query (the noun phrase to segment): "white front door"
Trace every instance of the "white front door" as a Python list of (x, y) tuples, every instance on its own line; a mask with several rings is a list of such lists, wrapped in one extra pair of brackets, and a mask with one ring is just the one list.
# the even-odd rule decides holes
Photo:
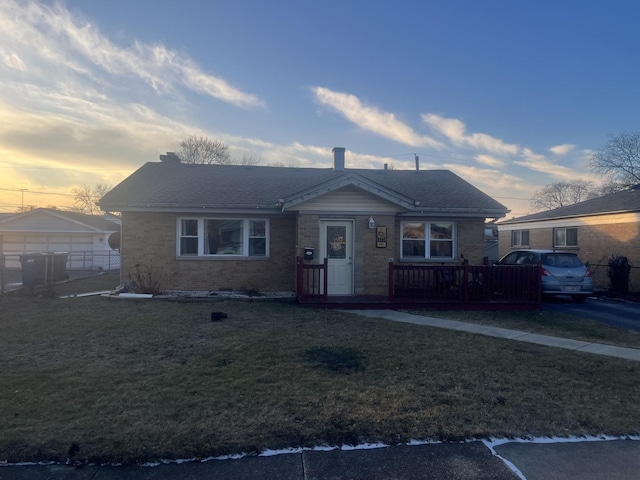
[(353, 223), (350, 221), (323, 221), (321, 224), (321, 256), (328, 259), (327, 295), (352, 295), (353, 291)]

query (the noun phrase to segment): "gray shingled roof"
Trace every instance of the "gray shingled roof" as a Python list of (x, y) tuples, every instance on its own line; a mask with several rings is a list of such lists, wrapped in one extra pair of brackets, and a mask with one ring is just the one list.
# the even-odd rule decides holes
[(488, 212), (487, 216), (503, 216), (509, 211), (506, 207), (448, 170), (424, 170), (420, 171), (347, 169), (338, 171), (332, 169), (223, 165), (195, 165), (165, 162), (148, 162), (104, 196), (100, 203), (101, 207), (109, 211), (164, 210), (201, 208), (210, 209), (279, 209), (282, 200), (287, 201), (322, 184), (338, 183), (347, 177), (363, 179), (369, 185), (378, 185), (385, 190), (413, 200), (416, 211), (453, 210), (472, 210), (478, 212)]
[(619, 192), (609, 194), (571, 205), (516, 218), (501, 222), (500, 224), (511, 224), (574, 217), (596, 215), (601, 215), (615, 213), (626, 213), (640, 211), (640, 184), (630, 189)]
[(110, 220), (102, 216), (94, 215), (89, 215), (78, 212), (66, 211), (48, 208), (38, 208), (23, 213), (9, 214), (10, 215), (0, 217), (0, 223), (7, 223), (12, 221), (17, 218), (32, 215), (39, 212), (45, 212), (74, 221), (99, 230), (106, 231), (116, 231), (120, 230), (120, 225), (115, 221)]

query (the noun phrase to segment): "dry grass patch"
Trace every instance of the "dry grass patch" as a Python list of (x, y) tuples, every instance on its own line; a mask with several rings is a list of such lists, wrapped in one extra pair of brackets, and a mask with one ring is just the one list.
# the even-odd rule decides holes
[[(153, 300), (114, 300), (97, 297), (60, 300), (6, 295), (0, 298), (0, 378), (1, 460), (117, 461), (132, 462), (162, 458), (201, 457), (274, 448), (381, 441), (396, 444), (413, 438), (451, 440), (475, 437), (513, 435), (627, 434), (640, 432), (639, 367), (637, 363), (450, 331), (365, 318), (341, 312), (306, 309), (293, 304), (227, 302), (205, 303), (182, 303)], [(210, 311), (227, 312), (228, 319), (211, 323)]]

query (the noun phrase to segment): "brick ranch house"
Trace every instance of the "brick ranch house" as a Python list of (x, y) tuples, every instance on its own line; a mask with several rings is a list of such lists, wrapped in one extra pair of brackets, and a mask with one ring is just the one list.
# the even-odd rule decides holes
[(388, 263), (392, 258), (396, 262), (422, 264), (459, 264), (462, 255), (472, 264), (480, 264), (484, 256), (484, 225), (487, 218), (502, 218), (508, 212), (507, 208), (450, 171), (442, 170), (382, 170), (345, 168), (345, 148), (333, 148), (334, 168), (289, 168), (256, 166), (184, 164), (172, 153), (160, 156), (162, 162), (148, 162), (104, 196), (100, 203), (103, 210), (122, 213), (121, 254), (123, 283), (138, 268), (151, 269), (162, 278), (162, 289), (201, 290), (237, 289), (267, 292), (296, 290), (297, 258), (309, 264), (328, 262), (328, 294), (349, 296), (386, 295), (388, 287)]
[(607, 273), (609, 259), (616, 256), (625, 256), (631, 264), (629, 290), (640, 291), (640, 231), (640, 184), (626, 190), (581, 202), (576, 204), (500, 222), (498, 226), (499, 234), (499, 248), (501, 256), (516, 248), (538, 248), (576, 251), (583, 262), (588, 262), (591, 266), (592, 274), (596, 288), (608, 288), (610, 283)]

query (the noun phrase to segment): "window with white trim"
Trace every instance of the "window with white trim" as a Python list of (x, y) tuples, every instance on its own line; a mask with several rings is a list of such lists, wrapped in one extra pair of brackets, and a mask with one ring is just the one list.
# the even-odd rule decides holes
[(205, 218), (186, 218), (178, 220), (178, 256), (183, 257), (195, 256), (202, 257), (268, 257), (268, 220)]
[(570, 228), (563, 227), (561, 228), (554, 228), (554, 247), (578, 247), (578, 230), (576, 227)]
[(402, 222), (401, 226), (402, 232), (401, 258), (406, 259), (428, 259), (447, 260), (455, 258), (455, 223), (446, 221), (433, 221), (431, 222)]
[(511, 236), (511, 247), (529, 247), (529, 230), (513, 230)]

